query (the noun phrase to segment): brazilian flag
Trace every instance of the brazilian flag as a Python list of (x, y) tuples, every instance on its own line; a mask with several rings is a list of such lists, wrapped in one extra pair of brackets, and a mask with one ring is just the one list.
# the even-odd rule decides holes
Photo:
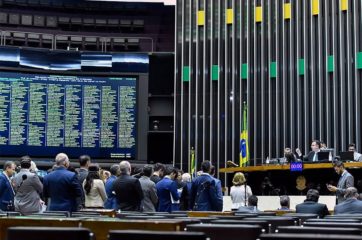
[(240, 135), (240, 166), (246, 166), (249, 160), (248, 138), (248, 134), (247, 117), (247, 106), (246, 102), (244, 102), (243, 107), (243, 116), (242, 127), (242, 131)]

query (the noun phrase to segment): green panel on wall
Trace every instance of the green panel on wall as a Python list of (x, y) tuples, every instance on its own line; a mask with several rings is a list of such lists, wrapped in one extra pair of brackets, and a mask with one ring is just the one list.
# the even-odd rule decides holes
[(362, 69), (362, 52), (357, 52), (356, 67), (358, 69)]
[(248, 64), (245, 63), (241, 65), (241, 79), (247, 79), (248, 77)]
[(217, 65), (212, 65), (212, 72), (211, 70), (212, 76), (212, 80), (215, 81), (219, 80), (219, 66)]
[(188, 66), (184, 66), (183, 69), (183, 81), (185, 82), (189, 82), (190, 80), (190, 67)]
[(328, 56), (327, 61), (327, 72), (334, 72), (334, 56), (332, 55), (330, 56)]
[(276, 78), (277, 76), (277, 63), (275, 62), (271, 62), (270, 65), (270, 70), (269, 68), (270, 72), (270, 77), (272, 78)]
[(305, 60), (303, 59), (299, 59), (298, 62), (298, 75), (305, 75)]

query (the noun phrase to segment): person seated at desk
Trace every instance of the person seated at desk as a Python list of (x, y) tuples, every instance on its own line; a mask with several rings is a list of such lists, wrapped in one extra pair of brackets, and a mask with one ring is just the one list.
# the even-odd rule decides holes
[(354, 157), (354, 161), (362, 162), (362, 154), (357, 152), (356, 149), (356, 145), (353, 143), (352, 143), (348, 145), (348, 151), (353, 152)]
[(310, 189), (307, 193), (306, 200), (302, 203), (296, 205), (296, 213), (307, 213), (318, 214), (319, 217), (322, 218), (326, 215), (330, 215), (327, 207), (326, 204), (318, 203), (319, 198), (319, 194), (318, 190), (314, 189)]
[(238, 208), (237, 212), (240, 213), (257, 213), (261, 211), (257, 208), (258, 203), (258, 199), (257, 196), (253, 195), (251, 195), (248, 199), (248, 206), (242, 206)]
[(293, 153), (291, 149), (291, 148), (288, 147), (284, 149), (284, 156), (283, 158), (279, 158), (279, 163), (282, 164), (286, 164), (291, 162), (295, 162), (297, 159), (295, 155)]
[(317, 162), (318, 160), (318, 152), (320, 152), (321, 144), (319, 140), (313, 140), (311, 144), (311, 150), (313, 150), (309, 152), (305, 160), (309, 162)]
[(347, 187), (344, 197), (345, 199), (346, 200), (341, 203), (335, 206), (334, 211), (334, 213), (335, 215), (340, 214), (362, 214), (362, 201), (361, 201), (357, 199), (359, 196), (357, 189), (354, 187), (349, 187), (348, 189)]
[(285, 195), (281, 195), (283, 196), (280, 196), (280, 206), (281, 206), (278, 210), (286, 211), (290, 211), (290, 200), (289, 196)]

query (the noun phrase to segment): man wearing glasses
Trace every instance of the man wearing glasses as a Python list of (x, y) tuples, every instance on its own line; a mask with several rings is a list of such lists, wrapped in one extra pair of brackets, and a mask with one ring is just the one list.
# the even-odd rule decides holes
[(352, 143), (348, 145), (348, 151), (353, 152), (354, 152), (354, 161), (357, 161), (362, 162), (362, 154), (357, 152), (356, 149), (356, 145), (353, 143)]

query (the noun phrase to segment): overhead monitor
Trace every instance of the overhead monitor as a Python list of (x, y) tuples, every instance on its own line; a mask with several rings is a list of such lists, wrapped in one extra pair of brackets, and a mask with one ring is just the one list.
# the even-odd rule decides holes
[(135, 159), (136, 155), (137, 89), (137, 77), (131, 76), (105, 76), (65, 75), (9, 72), (3, 71), (0, 75), (0, 156), (14, 156), (29, 155), (33, 157), (53, 157), (60, 152), (66, 153), (71, 157), (75, 158), (83, 154), (87, 154), (94, 158), (105, 159)]

